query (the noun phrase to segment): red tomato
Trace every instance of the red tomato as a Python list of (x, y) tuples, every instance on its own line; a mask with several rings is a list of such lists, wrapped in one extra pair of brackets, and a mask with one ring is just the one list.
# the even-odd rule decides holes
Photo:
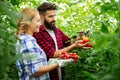
[(63, 59), (67, 59), (67, 57), (65, 55)]
[(77, 62), (79, 60), (77, 59), (73, 59), (74, 62)]
[(74, 55), (74, 57), (73, 55), (74, 59), (78, 59), (78, 55)]
[(83, 44), (87, 43), (89, 40), (88, 38), (84, 38), (83, 40)]
[(60, 53), (65, 55), (67, 53), (65, 52)]
[(66, 55), (62, 54), (61, 53), (60, 58), (64, 58), (65, 56)]
[(74, 54), (73, 53), (69, 53), (70, 57), (73, 58)]
[(76, 53), (70, 53), (68, 54), (64, 52), (62, 52), (60, 56), (61, 59), (68, 59), (72, 58), (74, 62), (78, 62), (77, 61), (79, 57)]
[(81, 36), (82, 40), (87, 37), (83, 36), (82, 37)]
[(80, 44), (83, 44), (83, 41), (81, 41)]
[(71, 58), (70, 57), (69, 53), (67, 56), (66, 54), (67, 59)]
[(92, 47), (92, 45), (90, 44), (88, 44), (84, 47)]

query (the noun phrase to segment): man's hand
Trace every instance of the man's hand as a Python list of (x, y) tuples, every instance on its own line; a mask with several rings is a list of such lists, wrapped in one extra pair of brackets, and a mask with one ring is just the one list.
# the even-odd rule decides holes
[(84, 41), (83, 40), (79, 40), (74, 43), (77, 48), (81, 48), (87, 45), (88, 43), (89, 42), (83, 43), (85, 44), (81, 43)]

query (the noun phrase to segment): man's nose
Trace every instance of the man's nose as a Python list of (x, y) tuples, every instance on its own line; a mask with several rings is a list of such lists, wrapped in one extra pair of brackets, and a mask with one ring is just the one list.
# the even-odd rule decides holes
[(56, 17), (55, 19), (55, 15), (53, 18), (53, 21), (55, 21)]

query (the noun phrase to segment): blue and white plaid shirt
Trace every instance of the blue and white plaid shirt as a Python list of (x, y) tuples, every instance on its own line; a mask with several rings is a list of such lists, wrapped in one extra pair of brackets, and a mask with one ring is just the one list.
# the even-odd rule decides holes
[(19, 77), (20, 79), (18, 80), (50, 80), (49, 77), (49, 73), (46, 73), (37, 77), (31, 77), (31, 75), (35, 73), (39, 70), (40, 66), (46, 66), (47, 64), (47, 60), (46, 56), (44, 52), (38, 45), (36, 42), (36, 39), (33, 37), (29, 35), (25, 34), (24, 34), (20, 36), (19, 35), (19, 39), (20, 39), (22, 44), (20, 44), (20, 41), (17, 41), (17, 44), (16, 49), (18, 54), (22, 54), (22, 58), (19, 59), (16, 64), (18, 69), (19, 69)]

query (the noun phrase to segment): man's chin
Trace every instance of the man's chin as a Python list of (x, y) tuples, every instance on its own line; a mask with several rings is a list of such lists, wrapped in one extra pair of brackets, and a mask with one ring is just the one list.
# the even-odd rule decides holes
[(56, 29), (55, 28), (55, 27), (51, 29), (52, 30)]

